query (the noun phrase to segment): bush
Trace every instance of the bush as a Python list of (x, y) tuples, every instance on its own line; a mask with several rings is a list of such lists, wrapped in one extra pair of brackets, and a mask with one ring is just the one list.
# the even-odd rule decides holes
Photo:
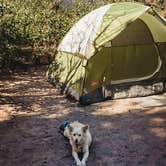
[(79, 0), (75, 0), (73, 4), (67, 8), (63, 7), (59, 0), (58, 9), (54, 4), (54, 0), (44, 0), (40, 1), (36, 0), (0, 0), (0, 47), (0, 67), (6, 66), (10, 66), (13, 61), (27, 60), (32, 61), (42, 56), (53, 56), (56, 50), (56, 46), (74, 23), (86, 14), (92, 10), (104, 4), (112, 2), (109, 0), (97, 1), (89, 1)]
[(0, 20), (1, 18), (0, 27), (0, 45), (1, 43), (0, 51), (1, 67), (4, 65), (10, 65), (12, 61), (18, 60), (19, 56), (24, 56), (19, 54), (22, 48), (31, 46), (31, 50), (33, 50), (31, 53), (32, 56), (41, 56), (44, 54), (52, 55), (55, 50), (56, 46), (66, 33), (69, 29), (75, 22), (77, 20), (88, 12), (96, 7), (95, 3), (84, 3), (80, 1), (75, 2), (75, 5), (68, 8), (64, 8), (61, 5), (58, 11), (53, 9), (54, 1), (49, 1), (45, 0), (41, 1), (35, 0), (24, 0), (26, 1), (18, 0), (14, 1), (6, 0), (0, 2), (0, 14), (1, 12)]

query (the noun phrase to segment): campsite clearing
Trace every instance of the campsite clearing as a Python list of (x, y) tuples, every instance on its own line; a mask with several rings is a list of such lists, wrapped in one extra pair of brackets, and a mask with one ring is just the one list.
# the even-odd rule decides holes
[(131, 165), (138, 166), (150, 166), (157, 165), (164, 166), (166, 162), (166, 94), (161, 95), (141, 98), (108, 101), (84, 107), (77, 106), (77, 103), (71, 102), (61, 95), (57, 89), (48, 83), (45, 77), (45, 71), (41, 71), (36, 71), (17, 73), (10, 76), (5, 76), (0, 79), (0, 165), (5, 166), (74, 166), (72, 155), (71, 157), (70, 147), (65, 140), (62, 135), (58, 133), (58, 127), (66, 120), (78, 120), (82, 122), (90, 124), (92, 133), (94, 140), (87, 165), (88, 166), (127, 166)]

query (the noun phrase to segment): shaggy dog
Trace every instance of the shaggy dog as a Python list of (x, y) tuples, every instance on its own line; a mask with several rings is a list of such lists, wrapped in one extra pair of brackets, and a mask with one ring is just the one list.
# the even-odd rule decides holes
[[(76, 162), (77, 166), (84, 166), (86, 165), (86, 161), (89, 155), (89, 148), (91, 144), (92, 140), (92, 137), (90, 133), (89, 126), (90, 125), (85, 125), (77, 121), (71, 123), (65, 128), (64, 132), (64, 136), (66, 136), (69, 140), (70, 143), (72, 147), (72, 155), (74, 158)], [(82, 160), (79, 159), (78, 154), (79, 153), (83, 153), (83, 155)]]

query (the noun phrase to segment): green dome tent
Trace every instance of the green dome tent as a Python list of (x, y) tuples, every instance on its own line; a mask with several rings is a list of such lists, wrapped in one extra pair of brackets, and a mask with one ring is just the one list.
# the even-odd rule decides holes
[(95, 102), (104, 100), (108, 98), (112, 99), (117, 98), (144, 96), (164, 92), (166, 88), (166, 22), (152, 9), (139, 3), (124, 2), (122, 3), (117, 3), (106, 5), (91, 12), (78, 21), (71, 29), (63, 39), (58, 48), (58, 52), (48, 71), (48, 76), (56, 85), (60, 85), (64, 93), (71, 95), (77, 100), (84, 104), (89, 104)]

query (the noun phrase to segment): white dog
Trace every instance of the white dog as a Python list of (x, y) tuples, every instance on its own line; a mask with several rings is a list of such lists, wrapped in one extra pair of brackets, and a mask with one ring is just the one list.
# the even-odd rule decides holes
[[(71, 123), (65, 128), (64, 133), (64, 135), (68, 138), (72, 147), (72, 154), (76, 162), (77, 166), (84, 166), (86, 165), (86, 161), (89, 155), (89, 147), (92, 141), (92, 137), (90, 133), (89, 126), (90, 125), (85, 125), (76, 121)], [(83, 153), (83, 157), (82, 160), (79, 159), (78, 154), (79, 152)]]

